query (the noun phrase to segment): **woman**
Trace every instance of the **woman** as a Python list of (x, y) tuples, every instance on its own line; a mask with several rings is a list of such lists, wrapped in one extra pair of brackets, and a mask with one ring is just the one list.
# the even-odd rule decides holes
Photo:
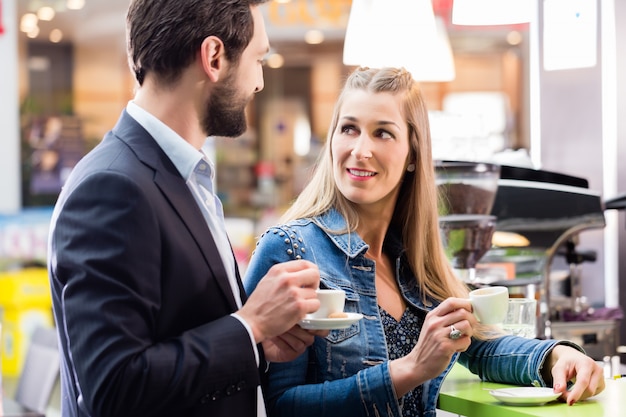
[[(359, 68), (349, 77), (336, 105), (327, 141), (312, 179), (281, 220), (284, 224), (269, 229), (260, 239), (247, 271), (245, 286), (250, 293), (272, 265), (296, 258), (309, 259), (319, 266), (321, 287), (342, 288), (346, 293), (346, 311), (362, 313), (364, 318), (346, 329), (332, 330), (326, 338), (317, 338), (307, 352), (291, 363), (270, 365), (268, 404), (272, 416), (434, 416), (439, 389), (446, 374), (457, 360), (486, 380), (523, 385), (537, 384), (550, 385), (570, 404), (598, 393), (604, 388), (603, 373), (597, 364), (569, 342), (533, 340), (501, 335), (491, 329), (478, 325), (473, 315), (466, 286), (454, 276), (444, 252), (439, 233), (436, 190), (427, 110), (416, 83), (405, 69), (378, 69)], [(568, 393), (566, 384), (575, 376), (577, 381)]]

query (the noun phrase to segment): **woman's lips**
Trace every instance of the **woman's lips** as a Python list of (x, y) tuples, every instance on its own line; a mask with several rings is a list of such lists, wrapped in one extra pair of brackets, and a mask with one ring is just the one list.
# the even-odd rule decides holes
[(349, 168), (346, 170), (349, 175), (356, 179), (364, 180), (370, 178), (374, 177), (376, 174), (376, 172), (366, 170), (351, 168)]

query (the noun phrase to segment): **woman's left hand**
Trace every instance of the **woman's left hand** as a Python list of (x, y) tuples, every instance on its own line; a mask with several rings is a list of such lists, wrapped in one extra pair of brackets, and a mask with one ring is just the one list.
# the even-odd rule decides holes
[[(590, 357), (569, 346), (561, 345), (556, 345), (548, 357), (546, 363), (547, 368), (544, 368), (544, 377), (546, 370), (550, 372), (552, 378), (554, 391), (562, 394), (561, 398), (571, 405), (580, 400), (584, 400), (598, 394), (604, 390), (605, 386), (603, 369)], [(567, 384), (570, 380), (575, 382), (571, 389), (567, 391)]]

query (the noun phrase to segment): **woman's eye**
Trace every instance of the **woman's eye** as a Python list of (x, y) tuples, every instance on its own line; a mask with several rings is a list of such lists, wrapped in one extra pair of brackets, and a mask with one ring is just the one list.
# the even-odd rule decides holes
[(344, 134), (351, 134), (355, 132), (357, 130), (351, 125), (345, 125), (341, 127), (341, 133)]
[(391, 139), (395, 137), (390, 133), (384, 130), (379, 130), (376, 135), (377, 136), (383, 139)]

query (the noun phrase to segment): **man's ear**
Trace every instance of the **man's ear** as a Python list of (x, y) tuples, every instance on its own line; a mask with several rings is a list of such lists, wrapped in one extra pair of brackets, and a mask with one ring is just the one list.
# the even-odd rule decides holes
[(220, 39), (214, 36), (210, 36), (205, 38), (201, 45), (200, 54), (202, 65), (204, 71), (211, 81), (216, 82), (219, 78), (224, 65), (225, 56), (224, 51), (224, 44)]

